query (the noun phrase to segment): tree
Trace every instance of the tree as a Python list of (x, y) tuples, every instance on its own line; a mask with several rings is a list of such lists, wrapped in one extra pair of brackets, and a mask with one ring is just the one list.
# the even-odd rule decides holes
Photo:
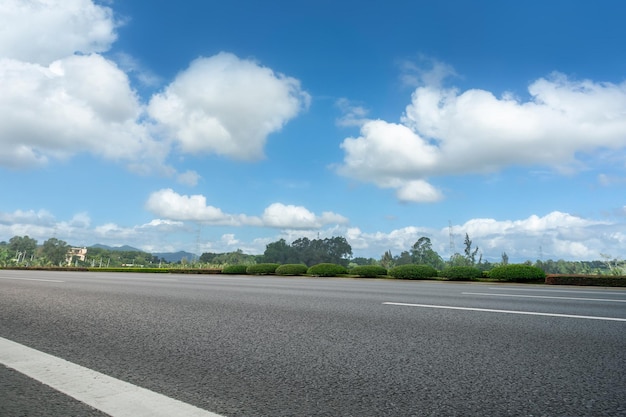
[(351, 246), (344, 237), (333, 237), (329, 239), (328, 238), (324, 239), (323, 243), (328, 256), (327, 262), (334, 263), (345, 266), (347, 266), (352, 255), (352, 250)]
[(361, 266), (366, 265), (377, 265), (377, 261), (373, 258), (358, 257), (354, 258), (350, 261), (354, 264)]
[(299, 262), (294, 262), (293, 251), (292, 247), (286, 243), (287, 242), (283, 239), (278, 240), (278, 241), (267, 244), (265, 251), (263, 255), (263, 262), (268, 263), (278, 263), (282, 264), (293, 263), (297, 263)]
[(464, 241), (465, 247), (464, 251), (465, 255), (465, 257), (470, 265), (472, 266), (476, 264), (476, 255), (479, 249), (477, 246), (473, 251), (472, 248), (472, 240), (470, 239), (468, 234), (466, 233), (465, 239)]
[(18, 261), (22, 261), (34, 255), (37, 248), (37, 241), (34, 239), (27, 236), (19, 237), (21, 236), (13, 236), (9, 241), (8, 249), (15, 257)]
[(291, 245), (287, 244), (284, 239), (268, 244), (263, 257), (263, 262), (273, 262), (282, 264), (293, 263), (303, 263), (309, 266), (321, 263), (335, 263), (343, 266), (347, 266), (352, 255), (352, 248), (344, 237), (336, 237), (321, 239), (309, 239), (304, 237), (295, 240)]
[(413, 264), (413, 259), (411, 255), (408, 251), (402, 251), (400, 255), (394, 258), (394, 264), (397, 266), (409, 264)]
[(54, 238), (50, 238), (44, 242), (42, 249), (42, 254), (51, 264), (56, 265), (60, 265), (66, 262), (68, 252), (69, 248), (68, 244), (64, 241)]
[(501, 264), (504, 265), (508, 265), (509, 261), (509, 258), (505, 251), (503, 252), (501, 256)]
[(411, 252), (412, 262), (418, 264), (422, 264), (431, 266), (436, 269), (442, 269), (444, 265), (444, 261), (438, 253), (432, 249), (432, 244), (430, 238), (426, 237), (420, 237), (415, 243), (412, 247)]
[(394, 262), (393, 257), (390, 250), (389, 250), (385, 252), (381, 258), (380, 262), (381, 266), (382, 266), (388, 269), (392, 268), (394, 266)]
[(464, 256), (459, 253), (456, 253), (451, 256), (449, 263), (449, 266), (471, 266), (470, 261)]

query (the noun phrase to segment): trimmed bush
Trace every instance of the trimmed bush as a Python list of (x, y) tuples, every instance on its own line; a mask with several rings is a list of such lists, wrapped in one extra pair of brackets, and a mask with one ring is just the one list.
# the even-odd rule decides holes
[(275, 275), (290, 275), (288, 276), (302, 275), (307, 273), (308, 267), (303, 264), (284, 264), (275, 269)]
[(374, 278), (378, 276), (387, 275), (387, 269), (381, 266), (375, 265), (362, 265), (360, 266), (356, 266), (349, 270), (349, 273), (353, 275), (357, 275), (361, 277)]
[(347, 273), (347, 269), (341, 265), (330, 263), (320, 263), (312, 266), (307, 270), (307, 274), (316, 276), (327, 277), (332, 277), (341, 275)]
[(557, 285), (569, 285), (592, 286), (622, 287), (626, 287), (626, 276), (610, 276), (604, 275), (600, 276), (596, 275), (582, 275), (580, 274), (572, 275), (551, 274), (546, 276), (545, 281), (546, 284)]
[(246, 270), (246, 273), (252, 275), (257, 275), (274, 274), (276, 270), (281, 264), (275, 263), (261, 263), (259, 264), (249, 265)]
[(428, 265), (405, 264), (405, 265), (397, 266), (389, 270), (388, 274), (394, 278), (399, 279), (432, 279), (436, 278), (438, 274), (436, 269)]
[(508, 265), (503, 265), (495, 267), (489, 271), (489, 278), (496, 280), (514, 282), (523, 282), (544, 280), (546, 276), (544, 271), (537, 267), (523, 264), (510, 264)]
[(222, 274), (244, 275), (248, 272), (246, 272), (248, 266), (246, 265), (226, 265), (222, 270)]
[(440, 277), (445, 278), (449, 280), (456, 280), (460, 281), (465, 280), (471, 280), (478, 279), (482, 277), (482, 271), (477, 268), (469, 266), (451, 266), (443, 269), (439, 274)]
[[(168, 271), (169, 273), (188, 274), (217, 274), (221, 273), (221, 269), (199, 268), (182, 268), (180, 269), (169, 269)], [(157, 269), (155, 272), (159, 272)]]

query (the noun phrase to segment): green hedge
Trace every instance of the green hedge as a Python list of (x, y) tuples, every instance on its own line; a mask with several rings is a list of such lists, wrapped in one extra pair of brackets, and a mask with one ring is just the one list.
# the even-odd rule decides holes
[(437, 277), (438, 273), (436, 269), (428, 265), (406, 264), (408, 265), (403, 265), (392, 268), (389, 270), (388, 274), (394, 278), (399, 279), (433, 279)]
[(84, 267), (69, 267), (47, 266), (3, 266), (5, 267), (0, 267), (0, 269), (9, 270), (28, 270), (51, 271), (80, 271), (85, 272), (91, 269)]
[(482, 271), (477, 268), (470, 266), (450, 266), (452, 267), (447, 267), (440, 271), (439, 276), (446, 279), (451, 280), (473, 280), (478, 279), (482, 277)]
[(360, 277), (375, 278), (375, 277), (387, 275), (387, 269), (381, 266), (375, 265), (362, 265), (360, 266), (356, 266), (352, 268), (348, 271), (350, 274), (360, 276)]
[(261, 264), (256, 264), (248, 266), (246, 270), (246, 274), (255, 275), (274, 274), (276, 270), (281, 264), (275, 263), (259, 263)]
[(328, 277), (332, 277), (342, 275), (347, 273), (347, 269), (341, 265), (329, 263), (320, 263), (312, 266), (308, 269), (307, 274), (315, 276)]
[(169, 273), (172, 271), (168, 268), (146, 268), (124, 267), (109, 267), (97, 268), (88, 268), (89, 271), (96, 272), (111, 272), (134, 273)]
[(545, 272), (539, 268), (534, 266), (523, 264), (511, 264), (507, 265), (503, 265), (495, 267), (489, 271), (488, 275), (490, 279), (513, 282), (523, 282), (544, 280), (546, 276)]
[(626, 287), (626, 276), (609, 276), (587, 275), (558, 275), (547, 275), (545, 279), (545, 284), (558, 285), (570, 285), (593, 286), (622, 287)]
[(226, 265), (222, 270), (222, 274), (244, 275), (246, 274), (247, 269), (248, 265)]
[(284, 275), (289, 276), (302, 275), (307, 273), (308, 267), (303, 264), (284, 264), (275, 269), (275, 275)]

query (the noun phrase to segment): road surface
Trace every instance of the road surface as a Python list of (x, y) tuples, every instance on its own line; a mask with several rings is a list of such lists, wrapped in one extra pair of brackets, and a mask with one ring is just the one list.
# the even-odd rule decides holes
[[(57, 272), (0, 270), (0, 338), (5, 341), (5, 357), (9, 356), (6, 343), (15, 343), (185, 404), (224, 416), (626, 416), (626, 289), (505, 284), (347, 279), (156, 274)], [(5, 365), (0, 346), (0, 415), (31, 416), (102, 416), (107, 414)]]

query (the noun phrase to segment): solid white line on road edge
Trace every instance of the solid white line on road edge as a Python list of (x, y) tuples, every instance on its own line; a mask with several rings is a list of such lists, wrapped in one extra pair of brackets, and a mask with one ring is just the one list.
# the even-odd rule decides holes
[(626, 322), (626, 318), (601, 317), (595, 316), (588, 316), (574, 315), (550, 313), (531, 312), (525, 311), (503, 310), (476, 308), (465, 307), (445, 306), (418, 304), (404, 303), (392, 302), (383, 302), (382, 305), (389, 305), (404, 306), (428, 308), (458, 310), (495, 313), (530, 315), (556, 317), (585, 319), (598, 320), (613, 321)]
[(97, 409), (113, 417), (169, 417), (173, 416), (188, 417), (220, 417), (219, 415), (120, 380), (108, 376), (81, 366), (0, 337), (0, 363)]
[(64, 283), (65, 281), (60, 280), (44, 279), (24, 278), (3, 277), (2, 277), (0, 277), (0, 279), (11, 280), (17, 280), (32, 281), (36, 281), (51, 282)]
[(485, 293), (463, 292), (462, 295), (471, 295), (492, 296), (507, 297), (530, 298), (553, 299), (569, 300), (584, 301), (592, 301), (613, 302), (617, 302), (626, 303), (626, 299), (623, 300), (615, 299), (585, 298), (569, 297), (545, 296), (526, 295), (516, 294), (507, 294)]

